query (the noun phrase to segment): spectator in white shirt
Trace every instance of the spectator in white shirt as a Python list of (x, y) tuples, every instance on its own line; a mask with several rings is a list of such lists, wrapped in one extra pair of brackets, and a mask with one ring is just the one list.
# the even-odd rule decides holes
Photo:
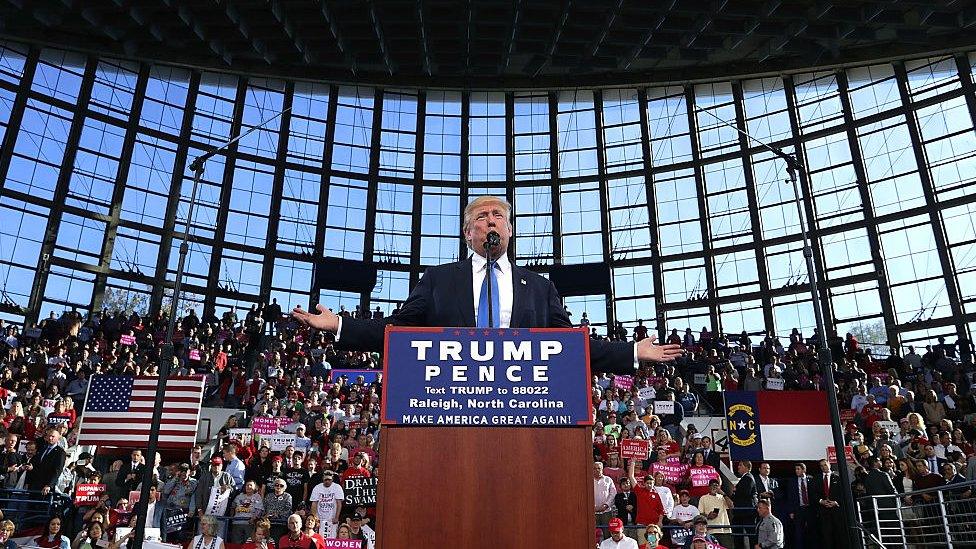
[(613, 518), (609, 523), (609, 527), (610, 537), (602, 541), (599, 546), (599, 549), (638, 549), (638, 543), (632, 538), (628, 538), (623, 531), (623, 522), (618, 518)]
[(596, 518), (596, 523), (599, 525), (606, 524), (614, 514), (614, 499), (617, 492), (612, 478), (603, 474), (604, 464), (601, 462), (595, 462), (593, 467), (594, 499), (594, 506)]
[(670, 517), (675, 524), (679, 524), (686, 528), (691, 528), (693, 519), (699, 514), (699, 509), (695, 506), (690, 504), (690, 496), (688, 490), (681, 490), (679, 493), (679, 503), (674, 507)]

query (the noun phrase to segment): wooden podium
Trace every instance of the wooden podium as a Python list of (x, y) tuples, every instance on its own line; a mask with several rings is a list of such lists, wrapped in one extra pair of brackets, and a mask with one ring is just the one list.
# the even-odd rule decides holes
[[(385, 425), (382, 432), (377, 503), (377, 549), (455, 548), (474, 549), (520, 549), (534, 547), (593, 548), (595, 539), (591, 422), (557, 427), (510, 426), (437, 426)], [(384, 404), (398, 388), (395, 374), (391, 381), (388, 367), (385, 373)], [(584, 357), (586, 377), (580, 390), (590, 393), (588, 359)]]

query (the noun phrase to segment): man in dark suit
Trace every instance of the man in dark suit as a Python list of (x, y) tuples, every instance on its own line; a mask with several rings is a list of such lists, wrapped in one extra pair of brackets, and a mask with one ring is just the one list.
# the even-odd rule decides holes
[[(755, 520), (755, 508), (758, 501), (758, 495), (757, 484), (752, 473), (752, 462), (743, 460), (737, 464), (737, 472), (740, 477), (734, 487), (732, 500), (736, 509), (733, 513), (732, 524), (739, 526), (733, 530), (740, 534), (753, 531), (752, 526)], [(735, 547), (753, 548), (755, 536), (737, 535), (735, 539)]]
[(814, 492), (814, 485), (813, 478), (806, 473), (806, 466), (803, 462), (794, 465), (795, 476), (790, 478), (787, 483), (785, 496), (788, 537), (791, 541), (791, 548), (802, 549), (807, 546), (814, 547), (818, 545), (810, 538), (814, 533), (810, 527), (814, 521), (814, 508), (811, 504)]
[(26, 486), (29, 490), (42, 492), (45, 496), (54, 489), (65, 465), (66, 453), (58, 444), (60, 432), (53, 428), (47, 428), (42, 441), (47, 444), (37, 452), (31, 462), (33, 469), (27, 472)]
[(137, 489), (142, 481), (145, 468), (145, 464), (143, 459), (141, 450), (136, 449), (131, 452), (131, 461), (124, 463), (116, 478), (116, 484), (123, 488), (123, 496), (127, 497), (129, 492)]
[[(430, 267), (395, 315), (377, 320), (365, 320), (338, 316), (320, 304), (315, 315), (296, 307), (291, 314), (295, 319), (314, 328), (336, 333), (336, 349), (382, 352), (386, 325), (449, 327), (493, 327), (508, 328), (573, 327), (554, 285), (543, 276), (511, 263), (507, 255), (509, 240), (512, 233), (511, 206), (502, 198), (483, 196), (472, 201), (464, 210), (463, 236), (474, 255), (462, 261)], [(607, 372), (619, 374), (634, 374), (638, 360), (655, 361), (670, 361), (682, 353), (679, 345), (655, 345), (653, 336), (636, 343), (593, 340), (589, 342), (591, 368), (593, 372)], [(499, 244), (490, 249), (494, 267), (488, 274), (485, 244), (491, 232), (498, 233)], [(494, 297), (490, 305), (485, 297), (490, 282)], [(492, 324), (488, 323), (489, 309), (494, 312)]]
[(702, 437), (701, 446), (705, 464), (713, 467), (716, 471), (720, 471), (721, 463), (721, 454), (713, 446), (713, 442), (712, 437), (706, 435)]
[(632, 491), (629, 478), (620, 478), (620, 491), (615, 495), (614, 502), (616, 510), (616, 516), (622, 520), (625, 525), (629, 525), (636, 524), (636, 519), (637, 503), (636, 494)]
[(819, 463), (821, 475), (815, 482), (814, 498), (817, 503), (817, 512), (823, 547), (828, 547), (844, 549), (848, 548), (848, 540), (849, 536), (846, 530), (843, 512), (840, 508), (842, 496), (842, 488), (840, 478), (837, 473), (832, 473), (828, 460), (822, 459)]

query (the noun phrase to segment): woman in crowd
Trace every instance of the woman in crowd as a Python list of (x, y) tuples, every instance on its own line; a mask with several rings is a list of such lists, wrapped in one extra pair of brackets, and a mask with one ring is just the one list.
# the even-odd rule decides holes
[(212, 515), (205, 515), (199, 518), (199, 534), (192, 539), (188, 549), (225, 549), (224, 541), (221, 537), (217, 535), (217, 521)]
[(325, 541), (320, 532), (320, 522), (318, 518), (314, 513), (310, 513), (305, 518), (302, 532), (314, 541), (316, 549), (325, 549)]
[(243, 546), (243, 549), (275, 549), (275, 543), (270, 537), (271, 523), (267, 518), (263, 518), (256, 521), (253, 530), (253, 534)]
[(11, 539), (15, 531), (15, 526), (13, 522), (9, 520), (3, 520), (0, 524), (0, 544), (2, 544), (3, 549), (17, 549), (17, 544)]
[(100, 542), (106, 542), (107, 537), (104, 531), (102, 524), (98, 522), (92, 522), (80, 531), (71, 545), (71, 549), (98, 549)]
[(45, 549), (70, 549), (70, 543), (67, 537), (62, 534), (61, 530), (62, 526), (62, 522), (60, 517), (54, 516), (47, 521), (41, 536), (34, 538), (33, 543), (36, 546)]

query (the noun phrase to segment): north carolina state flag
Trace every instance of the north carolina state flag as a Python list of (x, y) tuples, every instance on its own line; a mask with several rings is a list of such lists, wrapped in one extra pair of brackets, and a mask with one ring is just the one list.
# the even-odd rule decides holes
[(833, 444), (826, 397), (826, 393), (819, 391), (728, 391), (724, 393), (725, 403), (725, 413), (728, 424), (730, 459), (759, 461), (766, 460), (817, 460), (825, 457), (825, 448)]

